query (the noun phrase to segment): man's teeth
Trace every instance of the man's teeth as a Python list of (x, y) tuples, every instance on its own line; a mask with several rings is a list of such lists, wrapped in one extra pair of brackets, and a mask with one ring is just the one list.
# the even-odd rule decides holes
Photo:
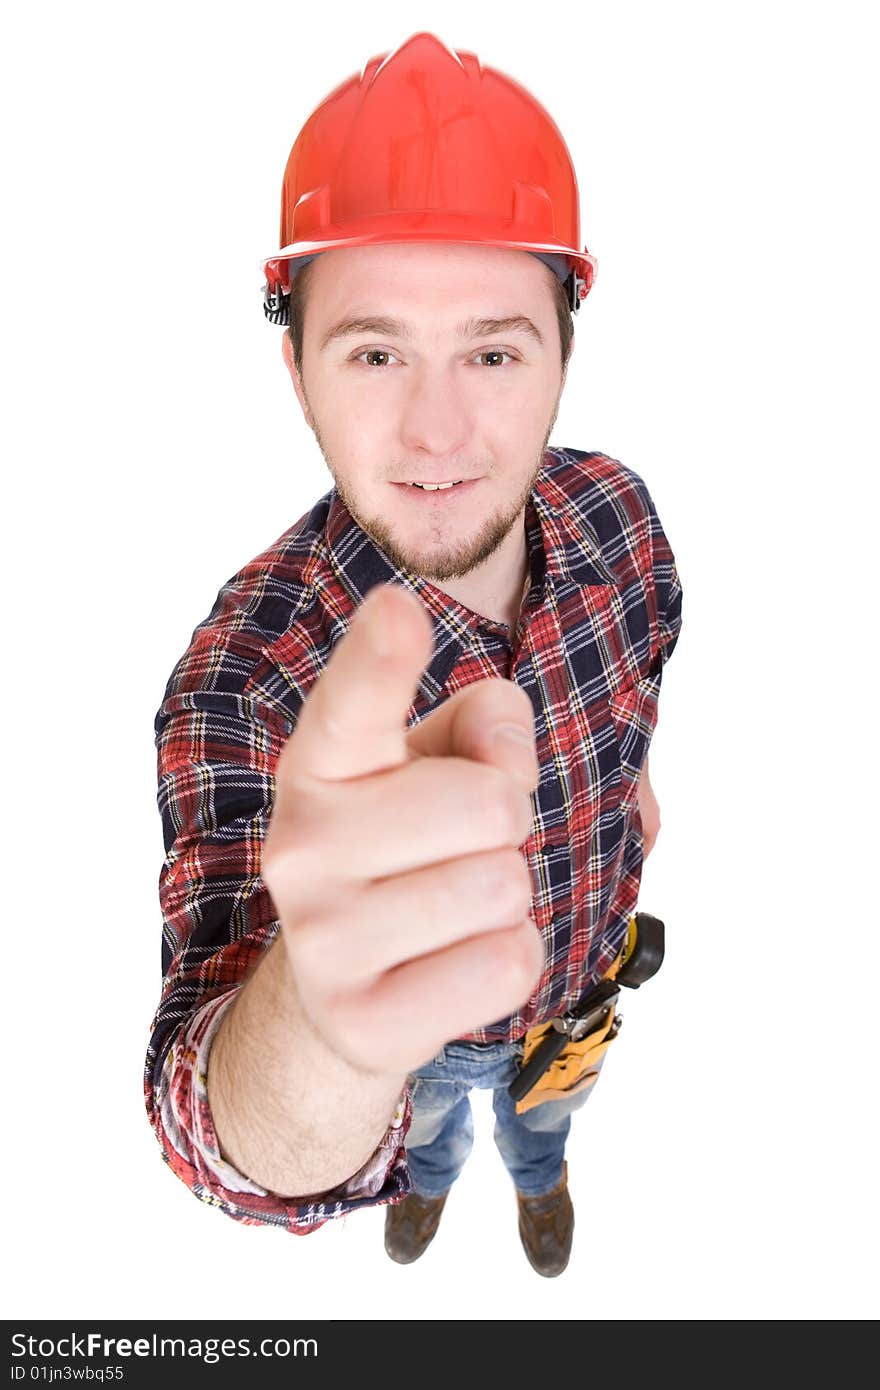
[(457, 480), (457, 482), (451, 482), (443, 484), (433, 485), (414, 482), (408, 484), (408, 485), (418, 487), (424, 490), (440, 490), (447, 489), (458, 484), (456, 483), (462, 480)]

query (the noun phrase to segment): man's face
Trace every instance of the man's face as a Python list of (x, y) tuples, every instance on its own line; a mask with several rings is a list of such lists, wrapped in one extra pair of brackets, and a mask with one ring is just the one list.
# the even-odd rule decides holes
[[(555, 301), (547, 267), (527, 252), (492, 247), (406, 243), (329, 250), (312, 265), (304, 327), (302, 381), (295, 371), (289, 334), (284, 334), (284, 354), (302, 407), (342, 499), (354, 519), (398, 567), (436, 582), (464, 576), (488, 559), (522, 517), (524, 505), (540, 469), (564, 384)], [(428, 492), (409, 484), (454, 481), (456, 487)], [(471, 321), (516, 319), (528, 319), (539, 337), (524, 324), (489, 325)]]

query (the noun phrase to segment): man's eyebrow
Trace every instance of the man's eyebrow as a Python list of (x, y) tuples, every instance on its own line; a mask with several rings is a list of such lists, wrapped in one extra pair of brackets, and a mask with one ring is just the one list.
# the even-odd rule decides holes
[[(321, 352), (334, 340), (365, 333), (373, 333), (412, 340), (414, 334), (410, 325), (397, 318), (369, 316), (343, 319), (331, 327), (322, 339), (320, 346)], [(516, 332), (523, 333), (543, 345), (543, 337), (536, 325), (527, 316), (516, 315), (503, 318), (474, 317), (457, 325), (456, 330), (461, 338), (471, 338)]]

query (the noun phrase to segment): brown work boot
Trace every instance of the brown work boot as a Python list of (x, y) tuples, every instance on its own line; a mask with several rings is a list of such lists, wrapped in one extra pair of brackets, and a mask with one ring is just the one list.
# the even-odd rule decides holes
[(404, 1264), (413, 1262), (421, 1256), (435, 1235), (448, 1193), (436, 1198), (422, 1197), (413, 1190), (401, 1202), (387, 1204), (384, 1240), (386, 1253), (396, 1262)]
[(568, 1263), (573, 1239), (574, 1211), (567, 1187), (567, 1161), (563, 1161), (562, 1175), (558, 1184), (547, 1194), (531, 1197), (517, 1191), (520, 1237), (526, 1254), (532, 1267), (543, 1276), (553, 1277), (563, 1272)]

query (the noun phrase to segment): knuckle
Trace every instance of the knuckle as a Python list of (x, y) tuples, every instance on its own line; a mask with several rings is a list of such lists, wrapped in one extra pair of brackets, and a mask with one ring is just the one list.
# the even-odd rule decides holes
[(507, 814), (509, 826), (508, 833), (510, 839), (518, 845), (526, 838), (531, 826), (531, 799), (525, 791), (509, 781), (506, 789), (507, 805)]
[(514, 682), (513, 687), (517, 693), (516, 697), (521, 709), (522, 713), (525, 717), (529, 728), (534, 730), (534, 710), (531, 699), (527, 691)]
[(332, 1035), (334, 1046), (341, 1045), (343, 1051), (349, 1048), (355, 1057), (363, 1047), (364, 1034), (369, 1034), (372, 1017), (368, 994), (359, 988), (353, 988), (349, 982), (336, 977), (328, 984), (322, 999), (322, 1017), (328, 1030)]
[(494, 845), (518, 845), (526, 835), (524, 808), (528, 800), (526, 793), (506, 774), (497, 769), (486, 766), (483, 770), (490, 775), (490, 781), (483, 796), (475, 803), (480, 822)]
[(326, 963), (336, 955), (331, 948), (329, 924), (306, 916), (291, 925), (287, 934), (288, 948), (295, 973), (299, 981), (311, 991), (315, 990), (327, 968)]
[(508, 972), (511, 988), (520, 1000), (526, 999), (537, 983), (543, 963), (543, 949), (535, 926), (533, 922), (527, 928), (517, 932), (511, 938), (508, 959)]
[(347, 722), (337, 708), (326, 699), (319, 704), (318, 713), (322, 738), (332, 743), (339, 743), (345, 738), (348, 731)]
[(487, 723), (502, 722), (513, 719), (516, 723), (524, 716), (531, 727), (534, 719), (534, 712), (531, 699), (526, 691), (514, 681), (508, 678), (490, 677), (479, 683), (481, 687), (481, 704), (480, 713)]
[(260, 869), (262, 877), (273, 894), (288, 895), (298, 883), (303, 882), (307, 871), (306, 861), (307, 853), (301, 838), (297, 833), (287, 833), (268, 836), (262, 847), (260, 857)]
[(286, 801), (282, 811), (276, 802), (262, 848), (261, 861), (276, 878), (287, 883), (308, 882), (311, 876), (321, 873), (322, 860), (326, 861), (327, 848), (333, 841), (335, 808), (334, 789), (329, 787), (301, 792)]
[(526, 914), (530, 908), (532, 894), (530, 873), (522, 855), (511, 846), (492, 857), (487, 869), (484, 887), (488, 898), (497, 914), (504, 919), (515, 919)]

